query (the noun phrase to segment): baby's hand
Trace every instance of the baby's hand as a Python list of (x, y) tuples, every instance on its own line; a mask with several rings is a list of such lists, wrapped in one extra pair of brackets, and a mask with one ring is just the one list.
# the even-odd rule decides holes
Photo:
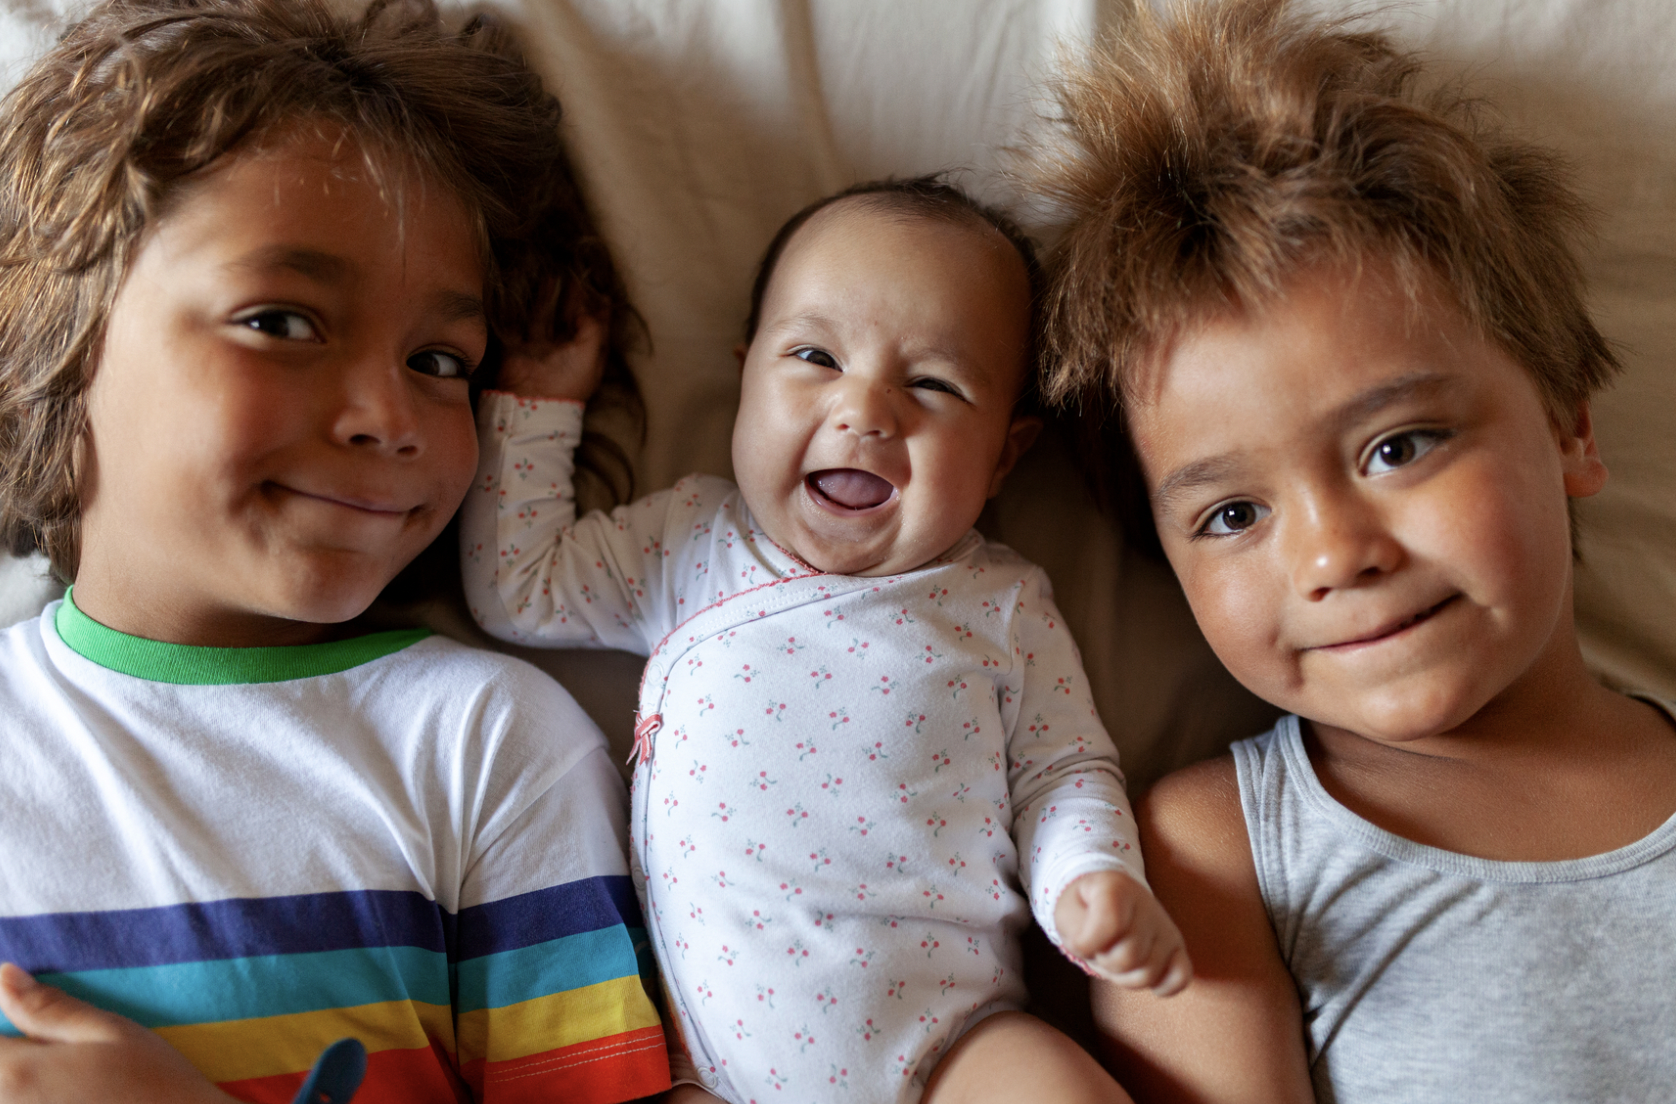
[(1186, 987), (1193, 973), (1181, 933), (1152, 893), (1128, 874), (1106, 870), (1078, 877), (1064, 890), (1055, 908), (1055, 922), (1064, 946), (1085, 960), (1098, 976), (1128, 988), (1150, 988), (1160, 996), (1172, 996)]
[(584, 315), (579, 319), (574, 337), (564, 344), (537, 343), (506, 347), (497, 383), (498, 389), (529, 398), (553, 398), (586, 401), (598, 389), (605, 367), (606, 326), (600, 318)]
[(97, 1009), (50, 986), (40, 984), (15, 965), (0, 965), (0, 1010), (28, 1039), (0, 1038), (0, 1099), (21, 1104), (91, 1101), (154, 1102), (172, 1104), (234, 1104), (233, 1099), (219, 1091), (160, 1036), (123, 1017)]

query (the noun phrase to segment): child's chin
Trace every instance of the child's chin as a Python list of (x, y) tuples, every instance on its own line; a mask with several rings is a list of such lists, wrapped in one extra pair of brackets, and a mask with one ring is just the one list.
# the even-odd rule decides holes
[(1456, 688), (1454, 693), (1431, 692), (1405, 695), (1395, 694), (1359, 703), (1357, 708), (1322, 711), (1330, 714), (1314, 723), (1328, 725), (1389, 746), (1402, 746), (1451, 732), (1470, 720), (1485, 704), (1478, 695), (1469, 695)]
[(289, 588), (284, 592), (271, 595), (263, 612), (278, 619), (322, 626), (339, 625), (361, 616), (373, 605), (383, 588), (383, 581), (375, 585), (369, 581), (353, 585), (345, 585)]

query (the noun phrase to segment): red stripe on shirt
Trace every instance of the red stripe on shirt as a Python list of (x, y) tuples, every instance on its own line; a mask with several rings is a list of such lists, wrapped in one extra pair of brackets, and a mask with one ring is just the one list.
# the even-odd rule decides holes
[[(369, 1054), (366, 1074), (361, 1087), (354, 1097), (355, 1104), (459, 1104), (472, 1100), (467, 1088), (452, 1074), (449, 1056), (437, 1046), (386, 1050)], [(307, 1076), (305, 1071), (220, 1083), (218, 1087), (235, 1098), (255, 1104), (290, 1104)]]
[(651, 1026), (519, 1058), (495, 1062), (475, 1061), (466, 1063), (461, 1071), (469, 1084), (480, 1087), (479, 1099), (489, 1104), (547, 1104), (558, 1099), (570, 1104), (611, 1104), (663, 1092), (671, 1086), (663, 1028)]

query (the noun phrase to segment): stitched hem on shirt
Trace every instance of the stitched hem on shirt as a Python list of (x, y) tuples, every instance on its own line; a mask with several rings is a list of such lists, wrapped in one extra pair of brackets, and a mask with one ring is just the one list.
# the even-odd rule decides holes
[(101, 667), (145, 680), (180, 685), (222, 685), (282, 682), (342, 672), (404, 649), (430, 635), (429, 629), (394, 630), (319, 644), (272, 647), (227, 648), (184, 645), (155, 641), (119, 632), (92, 619), (75, 606), (71, 588), (56, 611), (53, 623), (59, 637), (71, 650)]

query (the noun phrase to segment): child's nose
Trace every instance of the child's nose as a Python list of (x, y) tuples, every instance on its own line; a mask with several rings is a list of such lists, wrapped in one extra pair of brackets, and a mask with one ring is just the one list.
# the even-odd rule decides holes
[(372, 448), (403, 457), (417, 456), (421, 449), (421, 438), (414, 394), (407, 376), (410, 370), (400, 364), (390, 368), (374, 362), (351, 367), (343, 376), (343, 393), (333, 427), (334, 435), (340, 442), (362, 448)]
[(1399, 568), (1404, 556), (1403, 546), (1395, 539), (1378, 506), (1350, 493), (1311, 495), (1295, 506), (1284, 526), (1284, 544), (1290, 561), (1296, 592), (1310, 601), (1319, 601), (1333, 591), (1367, 584)]
[(839, 398), (832, 411), (830, 423), (841, 432), (882, 439), (895, 437), (898, 426), (895, 405), (900, 396), (898, 386), (866, 378), (859, 373), (848, 373), (836, 383), (840, 390)]

